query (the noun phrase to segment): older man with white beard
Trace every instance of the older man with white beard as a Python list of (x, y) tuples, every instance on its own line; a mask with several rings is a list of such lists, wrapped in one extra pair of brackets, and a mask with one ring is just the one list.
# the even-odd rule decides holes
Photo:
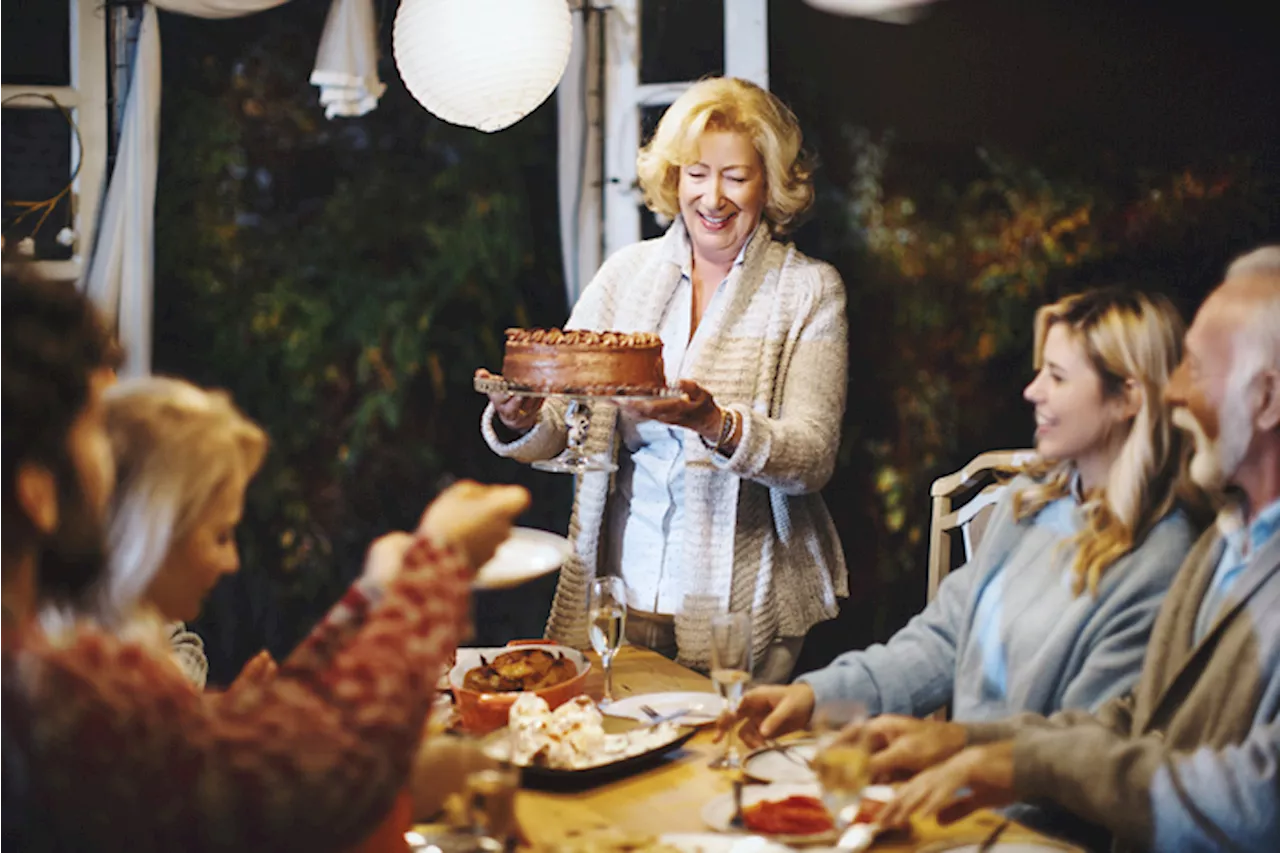
[(1205, 488), (1224, 494), (1226, 508), (1186, 558), (1154, 624), (1141, 679), (1132, 693), (1092, 713), (1066, 712), (1047, 718), (1028, 715), (997, 723), (965, 725), (880, 717), (850, 733), (873, 744), (872, 772), (889, 775), (918, 772), (883, 814), (887, 824), (901, 823), (914, 813), (949, 821), (980, 807), (1028, 801), (1051, 802), (1112, 833), (1115, 850), (1206, 851), (1280, 851), (1280, 245), (1247, 254), (1230, 267), (1224, 283), (1207, 298), (1186, 336), (1186, 356), (1165, 392), (1178, 424), (1196, 437), (1191, 476)]

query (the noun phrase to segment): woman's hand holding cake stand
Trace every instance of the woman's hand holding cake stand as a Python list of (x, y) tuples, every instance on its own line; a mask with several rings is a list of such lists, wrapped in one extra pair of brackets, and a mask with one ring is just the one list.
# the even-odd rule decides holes
[[(502, 425), (513, 432), (525, 433), (536, 425), (543, 402), (542, 397), (522, 397), (500, 392), (494, 392), (487, 395), (493, 405)], [(475, 378), (480, 379), (494, 378), (490, 372), (483, 368), (478, 368), (475, 373)]]
[(681, 396), (662, 399), (628, 401), (621, 404), (621, 408), (636, 418), (653, 420), (694, 430), (710, 446), (722, 445), (721, 439), (727, 423), (734, 428), (732, 412), (719, 407), (710, 393), (695, 381), (682, 379), (678, 382)]

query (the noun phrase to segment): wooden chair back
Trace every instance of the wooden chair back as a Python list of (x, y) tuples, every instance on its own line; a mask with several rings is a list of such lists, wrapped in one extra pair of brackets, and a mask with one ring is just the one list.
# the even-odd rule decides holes
[[(980, 454), (958, 471), (935, 480), (931, 487), (932, 508), (930, 533), (927, 598), (932, 601), (942, 581), (951, 570), (972, 558), (977, 549), (995, 504), (1006, 486), (997, 480), (997, 473), (1018, 467), (1034, 457), (1034, 451), (1024, 449), (991, 451)], [(958, 531), (963, 549), (957, 556), (955, 535)]]

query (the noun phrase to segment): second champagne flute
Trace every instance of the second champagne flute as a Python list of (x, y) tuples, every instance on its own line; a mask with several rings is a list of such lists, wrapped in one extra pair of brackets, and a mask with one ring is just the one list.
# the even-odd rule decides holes
[[(753, 664), (750, 612), (732, 612), (713, 615), (711, 623), (711, 677), (725, 704), (725, 710), (736, 716), (745, 688), (750, 680)], [(740, 769), (741, 763), (736, 744), (736, 735), (731, 732), (727, 737), (724, 751), (708, 765), (716, 769)]]
[(604, 672), (604, 692), (601, 707), (613, 702), (612, 663), (625, 635), (627, 591), (625, 584), (620, 577), (602, 577), (593, 581), (590, 591), (588, 605), (589, 638), (593, 648), (601, 658)]
[(855, 821), (864, 788), (870, 783), (870, 751), (864, 737), (859, 735), (860, 728), (850, 728), (851, 724), (863, 724), (868, 718), (865, 706), (859, 702), (838, 700), (819, 704), (813, 713), (810, 728), (816, 738), (818, 751), (811, 765), (822, 787), (824, 802), (841, 830)]

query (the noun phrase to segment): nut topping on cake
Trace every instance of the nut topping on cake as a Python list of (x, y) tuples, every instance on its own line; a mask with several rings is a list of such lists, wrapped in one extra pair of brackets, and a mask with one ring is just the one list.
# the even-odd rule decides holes
[(629, 333), (611, 330), (607, 331), (546, 329), (534, 328), (530, 329), (508, 328), (505, 333), (507, 343), (539, 344), (573, 346), (582, 346), (613, 349), (645, 348), (661, 346), (661, 340), (658, 335), (650, 332)]

